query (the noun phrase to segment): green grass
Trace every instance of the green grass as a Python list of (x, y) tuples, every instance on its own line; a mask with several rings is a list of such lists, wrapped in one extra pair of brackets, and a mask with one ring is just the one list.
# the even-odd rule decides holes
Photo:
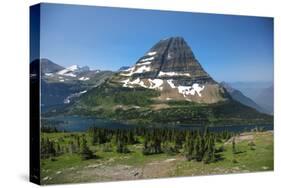
[[(233, 154), (231, 141), (230, 143), (217, 143), (217, 148), (224, 144), (225, 151), (219, 153), (222, 159), (212, 163), (206, 164), (202, 162), (191, 161), (187, 161), (180, 153), (172, 156), (164, 153), (144, 156), (142, 153), (142, 145), (140, 144), (130, 145), (129, 148), (131, 152), (126, 154), (117, 153), (114, 149), (110, 152), (105, 152), (102, 145), (96, 146), (91, 146), (91, 149), (96, 151), (96, 153), (99, 157), (98, 159), (82, 160), (80, 154), (66, 154), (50, 159), (43, 159), (41, 162), (41, 175), (43, 184), (66, 183), (97, 181), (104, 181), (115, 180), (110, 177), (96, 176), (92, 176), (88, 173), (95, 172), (95, 167), (92, 171), (88, 169), (88, 166), (103, 165), (101, 169), (106, 168), (113, 169), (118, 167), (118, 165), (124, 165), (138, 169), (149, 168), (152, 163), (158, 162), (159, 164), (151, 167), (151, 171), (158, 170), (154, 168), (160, 168), (160, 172), (156, 171), (156, 174), (145, 176), (146, 177), (162, 177), (185, 176), (217, 174), (238, 173), (273, 170), (273, 134), (269, 132), (262, 132), (258, 133), (252, 133), (254, 137), (253, 142), (255, 145), (253, 150), (249, 144), (250, 140), (237, 141), (236, 145), (237, 153)], [(60, 140), (60, 138), (64, 138), (66, 143), (66, 139), (71, 139), (71, 135), (80, 133), (44, 133), (42, 137), (47, 137), (53, 140)], [(176, 159), (170, 166), (164, 161), (171, 158)], [(163, 174), (162, 175), (161, 171), (168, 171)]]
[(243, 141), (236, 144), (237, 153), (233, 154), (232, 149), (232, 144), (224, 144), (225, 151), (221, 153), (222, 160), (212, 163), (206, 165), (202, 163), (194, 162), (182, 163), (178, 164), (176, 170), (173, 174), (173, 176), (192, 175), (196, 175), (217, 174), (249, 172), (273, 170), (274, 166), (273, 155), (273, 136), (268, 133), (258, 133), (254, 135), (255, 150), (251, 150), (250, 146), (248, 145), (249, 141)]

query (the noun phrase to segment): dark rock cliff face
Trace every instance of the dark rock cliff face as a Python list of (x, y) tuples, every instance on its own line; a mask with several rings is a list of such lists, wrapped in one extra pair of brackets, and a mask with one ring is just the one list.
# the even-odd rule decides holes
[[(159, 77), (164, 78), (174, 78), (178, 79), (181, 84), (185, 83), (188, 84), (192, 84), (193, 82), (206, 83), (206, 82), (211, 83), (215, 83), (213, 79), (209, 76), (199, 63), (195, 57), (191, 49), (182, 37), (172, 37), (167, 39), (160, 41), (151, 48), (147, 54), (142, 57), (137, 61), (136, 66), (144, 64), (143, 62), (148, 62), (144, 60), (148, 60), (150, 63), (151, 71), (142, 73), (133, 74), (133, 77), (150, 78), (155, 78)], [(181, 79), (183, 74), (189, 74), (191, 77), (184, 77), (184, 79)], [(173, 75), (164, 73), (179, 73)]]
[(139, 86), (162, 91), (163, 95), (161, 95), (160, 99), (169, 100), (173, 99), (182, 100), (182, 99), (191, 101), (207, 103), (213, 103), (227, 99), (227, 94), (223, 87), (222, 87), (215, 81), (208, 74), (199, 63), (191, 49), (182, 37), (172, 37), (167, 39), (161, 40), (157, 43), (142, 57), (130, 68), (121, 72), (117, 78), (114, 78), (123, 84), (124, 87), (135, 87)]

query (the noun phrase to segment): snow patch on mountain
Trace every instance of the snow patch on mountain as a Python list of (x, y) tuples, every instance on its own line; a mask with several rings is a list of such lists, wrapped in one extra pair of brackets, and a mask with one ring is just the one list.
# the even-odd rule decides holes
[(89, 71), (90, 70), (89, 67), (88, 68), (87, 66), (81, 67), (77, 65), (73, 65), (69, 67), (57, 72), (58, 75), (73, 77), (77, 77), (76, 73), (80, 73), (85, 71)]
[(45, 73), (46, 76), (51, 76), (49, 77), (53, 76), (53, 73)]
[(139, 61), (142, 62), (150, 61), (154, 60), (154, 57), (148, 57), (150, 58), (146, 58)]
[(148, 88), (153, 89), (157, 89), (161, 90), (164, 88), (162, 86), (164, 81), (161, 79), (148, 79), (149, 83), (150, 83), (150, 87)]
[(80, 67), (77, 65), (73, 65), (67, 68), (67, 69), (71, 71), (75, 71), (79, 69)]
[(140, 65), (142, 66), (136, 65), (138, 66), (134, 66), (126, 70), (121, 73), (122, 76), (131, 76), (136, 73), (139, 73), (148, 72), (152, 69), (150, 67), (145, 65)]
[(149, 66), (140, 66), (142, 67), (137, 67), (137, 68), (134, 72), (133, 70), (133, 75), (134, 73), (138, 73), (149, 72), (151, 70)]
[(138, 63), (136, 64), (138, 65), (150, 65), (151, 63), (151, 61), (146, 61), (148, 62)]
[(123, 83), (123, 87), (127, 87), (132, 88), (136, 86), (139, 86), (150, 89), (163, 90), (163, 86), (164, 82), (167, 82), (169, 86), (173, 89), (177, 89), (178, 93), (182, 94), (185, 98), (186, 97), (189, 95), (193, 95), (197, 94), (200, 98), (202, 96), (201, 93), (204, 90), (205, 86), (201, 86), (197, 83), (192, 84), (194, 85), (189, 86), (185, 86), (181, 85), (177, 86), (174, 84), (172, 79), (167, 80), (159, 79), (147, 79), (146, 82), (142, 80), (139, 78), (137, 78), (131, 81), (129, 78), (122, 81), (120, 82)]
[(172, 79), (168, 79), (170, 80), (167, 80), (167, 82), (172, 89), (177, 89), (179, 93), (183, 94), (184, 97), (187, 97), (189, 95), (195, 95), (197, 93), (200, 98), (201, 96), (201, 91), (203, 91), (205, 87), (204, 85), (202, 86), (201, 86), (197, 83), (195, 83), (191, 86), (183, 86), (181, 85), (177, 86), (174, 84)]
[(169, 76), (167, 77), (172, 76), (189, 76), (190, 78), (190, 74), (188, 73), (173, 72), (166, 72), (160, 71), (158, 75), (160, 77), (165, 76)]
[(148, 52), (147, 55), (150, 56), (156, 55), (158, 53), (155, 51), (151, 51), (153, 52)]
[(123, 83), (123, 87), (127, 87), (131, 88), (134, 87), (129, 85), (130, 79), (125, 79), (127, 80), (122, 80), (121, 83)]
[(79, 80), (82, 81), (86, 81), (90, 79), (89, 77), (80, 77)]
[(71, 99), (78, 97), (83, 94), (87, 92), (87, 90), (85, 90), (83, 91), (69, 95), (65, 100), (64, 98), (64, 103), (67, 104), (69, 104), (71, 101)]
[(71, 72), (63, 74), (65, 76), (73, 77), (77, 77), (74, 73)]
[(69, 67), (62, 70), (58, 72), (57, 73), (57, 74), (62, 75), (64, 75), (77, 70), (78, 68), (78, 66), (77, 65), (73, 65)]
[(172, 53), (168, 53), (167, 59), (169, 60), (173, 58), (171, 54)]
[(201, 97), (201, 91), (205, 90), (204, 89), (204, 86), (200, 86), (199, 84), (195, 83), (191, 86), (178, 86), (178, 89), (179, 93), (183, 94), (184, 97), (187, 97), (189, 95), (195, 95), (196, 93), (200, 96), (198, 97)]
[(176, 88), (176, 87), (173, 82), (173, 80), (167, 80), (167, 82), (170, 86), (172, 88)]
[(123, 87), (127, 87), (132, 88), (137, 85), (138, 86), (139, 86), (150, 89), (154, 89), (161, 90), (163, 89), (163, 85), (164, 81), (161, 79), (148, 79), (146, 84), (142, 79), (138, 78), (132, 81), (129, 80), (131, 79), (128, 79), (121, 81), (123, 83)]

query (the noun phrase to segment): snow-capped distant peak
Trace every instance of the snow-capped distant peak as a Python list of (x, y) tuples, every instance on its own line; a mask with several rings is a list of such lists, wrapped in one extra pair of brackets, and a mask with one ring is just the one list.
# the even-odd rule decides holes
[(79, 69), (79, 66), (77, 65), (73, 65), (71, 66), (66, 68), (58, 72), (57, 73), (57, 74), (62, 75), (68, 74), (75, 71)]
[(79, 69), (80, 67), (77, 65), (73, 65), (69, 67), (66, 69), (73, 71), (75, 71)]
[(59, 75), (74, 77), (78, 76), (74, 73), (78, 73), (91, 70), (87, 66), (81, 67), (77, 65), (73, 65), (69, 67), (62, 70), (56, 73)]

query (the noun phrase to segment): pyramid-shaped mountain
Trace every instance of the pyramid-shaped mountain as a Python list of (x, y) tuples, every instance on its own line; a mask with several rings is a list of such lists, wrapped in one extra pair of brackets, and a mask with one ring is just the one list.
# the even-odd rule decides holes
[(196, 58), (191, 49), (182, 37), (172, 37), (167, 39), (161, 40), (157, 43), (142, 57), (130, 68), (122, 71), (115, 77), (113, 79), (118, 82), (124, 87), (134, 88), (135, 87), (142, 87), (161, 91), (161, 96), (158, 97), (159, 100), (184, 100), (203, 103), (214, 103), (228, 99), (226, 92), (218, 83), (214, 81), (202, 67)]

